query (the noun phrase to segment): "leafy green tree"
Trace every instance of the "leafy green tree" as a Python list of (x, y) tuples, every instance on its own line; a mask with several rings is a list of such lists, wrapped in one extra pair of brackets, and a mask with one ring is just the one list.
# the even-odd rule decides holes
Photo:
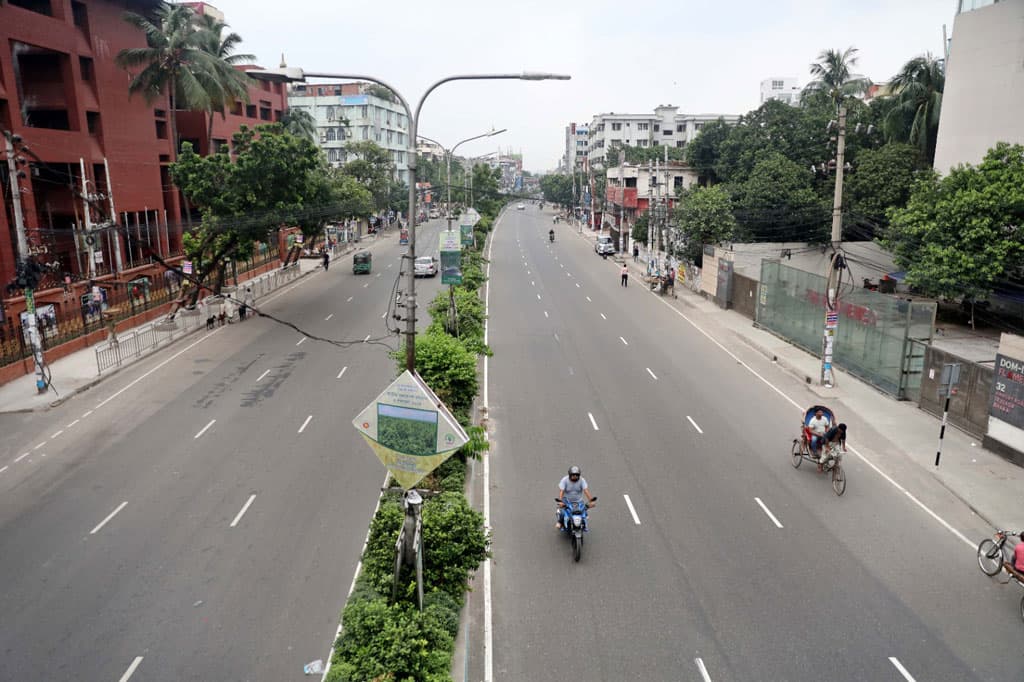
[(728, 185), (734, 208), (734, 214), (739, 225), (738, 238), (760, 241), (820, 241), (827, 238), (829, 225), (826, 205), (811, 187), (811, 171), (800, 166), (777, 151), (761, 153), (746, 181)]
[(1024, 222), (1024, 145), (1001, 143), (991, 148), (977, 168), (969, 165), (957, 167), (942, 179), (932, 171), (916, 183), (906, 207), (890, 212), (890, 225), (883, 243), (893, 251), (895, 262), (907, 272), (907, 282), (930, 296), (971, 301), (985, 299), (999, 280), (1017, 272), (1024, 266), (1024, 236), (1019, 228)]
[(648, 232), (650, 220), (650, 216), (649, 212), (643, 212), (636, 220), (631, 231), (631, 239), (637, 242), (646, 243), (648, 238)]
[[(469, 423), (469, 412), (478, 389), (478, 380), (476, 370), (477, 356), (455, 338), (443, 333), (421, 333), (416, 336), (415, 347), (415, 365), (418, 373), (462, 424)], [(402, 347), (393, 354), (400, 372), (405, 370), (405, 351)]]
[(728, 192), (722, 185), (702, 187), (680, 191), (680, 200), (675, 215), (681, 237), (685, 244), (682, 251), (683, 257), (691, 262), (702, 263), (703, 244), (716, 244), (734, 239), (738, 229), (738, 224), (733, 214), (732, 202)]
[(869, 149), (861, 152), (853, 172), (845, 177), (845, 195), (848, 207), (848, 218), (845, 224), (845, 231), (855, 238), (872, 239), (877, 232), (882, 232), (888, 224), (887, 211), (905, 206), (910, 196), (913, 184), (921, 169), (921, 157), (917, 149), (907, 144), (889, 143), (875, 150)]
[(809, 70), (814, 79), (804, 88), (804, 93), (812, 93), (816, 91), (822, 91), (826, 93), (837, 111), (842, 104), (859, 94), (865, 93), (870, 84), (867, 79), (853, 76), (851, 70), (858, 63), (857, 49), (851, 46), (842, 51), (830, 49), (823, 50), (818, 57), (818, 61), (811, 64)]
[(715, 171), (715, 166), (719, 159), (721, 145), (729, 137), (731, 127), (721, 118), (717, 120), (707, 123), (696, 137), (685, 149), (685, 161), (709, 184), (714, 184), (720, 180)]
[(330, 203), (334, 206), (333, 211), (339, 218), (369, 218), (374, 212), (375, 208), (372, 195), (369, 190), (353, 177), (332, 169), (326, 177), (328, 182), (327, 192), (330, 197)]
[(497, 168), (492, 168), (486, 164), (475, 164), (472, 170), (472, 195), (475, 206), (479, 209), (481, 214), (496, 215), (504, 201), (499, 191), (500, 185), (501, 171)]
[(283, 114), (280, 122), (286, 132), (297, 137), (304, 137), (317, 142), (317, 132), (315, 120), (306, 108), (289, 107)]
[[(664, 163), (666, 151), (670, 162), (681, 162), (685, 160), (685, 149), (677, 147), (656, 144), (649, 147), (645, 147), (624, 145), (620, 148), (625, 152), (627, 163), (635, 165), (644, 165), (649, 162), (660, 161)], [(613, 157), (617, 160), (617, 156)]]
[(225, 35), (228, 25), (211, 15), (205, 14), (196, 17), (196, 27), (200, 37), (201, 48), (213, 58), (211, 63), (212, 71), (202, 74), (202, 83), (210, 98), (210, 103), (207, 110), (208, 120), (207, 138), (212, 138), (213, 118), (215, 112), (219, 112), (223, 119), (226, 115), (225, 110), (228, 104), (237, 99), (249, 103), (248, 87), (252, 82), (249, 76), (235, 67), (240, 64), (256, 62), (255, 54), (234, 53), (242, 39), (237, 33), (229, 32)]
[(945, 79), (944, 62), (936, 58), (930, 53), (909, 60), (891, 82), (893, 95), (896, 105), (887, 116), (885, 124), (889, 136), (916, 146), (929, 166), (933, 162)]
[(170, 113), (169, 119), (172, 144), (172, 161), (178, 152), (177, 131), (173, 112), (178, 109), (211, 111), (214, 100), (208, 88), (221, 70), (217, 59), (206, 50), (208, 43), (205, 36), (196, 29), (194, 12), (186, 5), (160, 3), (150, 16), (128, 11), (123, 16), (124, 20), (144, 33), (147, 41), (147, 47), (122, 49), (116, 57), (116, 64), (130, 72), (141, 67), (140, 71), (133, 73), (129, 85), (129, 95), (141, 94), (149, 105), (164, 96), (169, 97)]
[(373, 196), (376, 208), (380, 210), (388, 207), (391, 199), (391, 189), (394, 183), (393, 177), (394, 165), (389, 152), (372, 141), (358, 141), (345, 144), (345, 152), (351, 159), (342, 166), (342, 172), (359, 180), (370, 191)]
[(541, 177), (540, 184), (545, 201), (550, 202), (559, 206), (567, 207), (572, 205), (573, 201), (573, 186), (572, 177), (567, 174), (552, 173)]

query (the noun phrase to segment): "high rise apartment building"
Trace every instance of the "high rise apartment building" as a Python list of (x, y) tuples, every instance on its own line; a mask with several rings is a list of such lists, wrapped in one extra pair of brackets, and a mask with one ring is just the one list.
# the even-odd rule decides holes
[(580, 169), (585, 166), (588, 154), (589, 136), (589, 126), (585, 124), (571, 123), (565, 128), (565, 150), (560, 165), (565, 172), (570, 172), (575, 169)]
[(693, 114), (679, 113), (679, 107), (671, 105), (662, 105), (655, 108), (653, 114), (633, 114), (605, 113), (594, 116), (588, 127), (588, 158), (591, 165), (607, 168), (618, 164), (618, 159), (606, 159), (606, 151), (615, 146), (634, 146), (639, 147), (666, 146), (682, 148), (696, 137), (706, 124), (721, 119), (730, 124), (735, 124), (739, 117), (734, 115), (712, 114)]
[(799, 85), (796, 78), (790, 77), (773, 77), (761, 81), (760, 88), (760, 98), (759, 103), (763, 105), (766, 101), (774, 99), (796, 106), (800, 100), (802, 89)]

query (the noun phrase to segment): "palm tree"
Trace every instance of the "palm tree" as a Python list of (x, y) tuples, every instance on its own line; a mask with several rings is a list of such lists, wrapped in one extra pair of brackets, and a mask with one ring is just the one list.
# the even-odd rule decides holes
[(141, 93), (149, 105), (164, 95), (169, 99), (169, 115), (172, 146), (172, 161), (177, 157), (178, 143), (174, 113), (177, 108), (209, 110), (212, 99), (206, 85), (209, 81), (209, 74), (216, 72), (215, 58), (204, 50), (202, 36), (195, 28), (193, 11), (185, 5), (161, 3), (155, 10), (151, 18), (134, 12), (125, 12), (123, 19), (142, 31), (146, 35), (147, 47), (122, 49), (117, 55), (116, 62), (124, 69), (143, 68), (133, 75), (129, 85), (129, 94)]
[(281, 122), (286, 132), (300, 138), (305, 137), (317, 142), (316, 121), (306, 108), (290, 108), (283, 114)]
[[(918, 148), (929, 164), (933, 161), (945, 78), (943, 61), (934, 57), (930, 52), (908, 61), (890, 83), (897, 104), (886, 117), (885, 125), (891, 137), (898, 136), (897, 130), (905, 133), (904, 139)], [(911, 121), (909, 131), (905, 131), (905, 123)]]
[(827, 94), (837, 109), (847, 99), (858, 94), (864, 93), (870, 85), (870, 80), (860, 77), (853, 77), (850, 70), (856, 65), (858, 59), (855, 54), (859, 51), (854, 47), (849, 47), (843, 51), (828, 49), (821, 52), (818, 57), (818, 61), (810, 65), (810, 72), (814, 79), (804, 89), (804, 93), (823, 92)]
[(245, 73), (234, 67), (239, 64), (255, 62), (256, 58), (253, 54), (234, 54), (235, 48), (243, 41), (237, 33), (231, 32), (225, 36), (224, 32), (228, 25), (210, 15), (200, 15), (197, 22), (197, 30), (201, 35), (202, 49), (214, 58), (214, 71), (210, 74), (203, 74), (204, 85), (210, 96), (210, 106), (207, 110), (209, 118), (207, 139), (212, 138), (213, 116), (218, 110), (224, 118), (226, 105), (235, 99), (248, 103), (248, 90), (251, 80)]

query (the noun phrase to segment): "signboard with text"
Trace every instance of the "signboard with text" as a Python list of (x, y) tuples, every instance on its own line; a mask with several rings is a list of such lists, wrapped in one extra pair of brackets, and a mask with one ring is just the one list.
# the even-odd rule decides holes
[(990, 405), (989, 415), (1018, 428), (1024, 428), (1024, 362), (997, 353), (996, 357), (992, 388), (992, 399)]
[(459, 232), (445, 230), (441, 232), (439, 248), (442, 284), (461, 285), (464, 277), (461, 268), (461, 244)]

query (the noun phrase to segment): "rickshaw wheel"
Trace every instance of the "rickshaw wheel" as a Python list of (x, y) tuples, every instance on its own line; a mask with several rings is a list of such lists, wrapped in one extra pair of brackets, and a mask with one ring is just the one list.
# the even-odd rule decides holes
[(792, 454), (792, 464), (794, 468), (799, 468), (803, 460), (803, 456), (801, 444), (798, 439), (794, 439), (793, 442), (791, 456)]
[(1020, 610), (1022, 619), (1024, 619), (1024, 597), (1022, 597), (1020, 605)]
[(832, 470), (832, 486), (836, 495), (841, 496), (845, 492), (846, 486), (846, 481), (845, 472), (841, 464), (837, 462)]

